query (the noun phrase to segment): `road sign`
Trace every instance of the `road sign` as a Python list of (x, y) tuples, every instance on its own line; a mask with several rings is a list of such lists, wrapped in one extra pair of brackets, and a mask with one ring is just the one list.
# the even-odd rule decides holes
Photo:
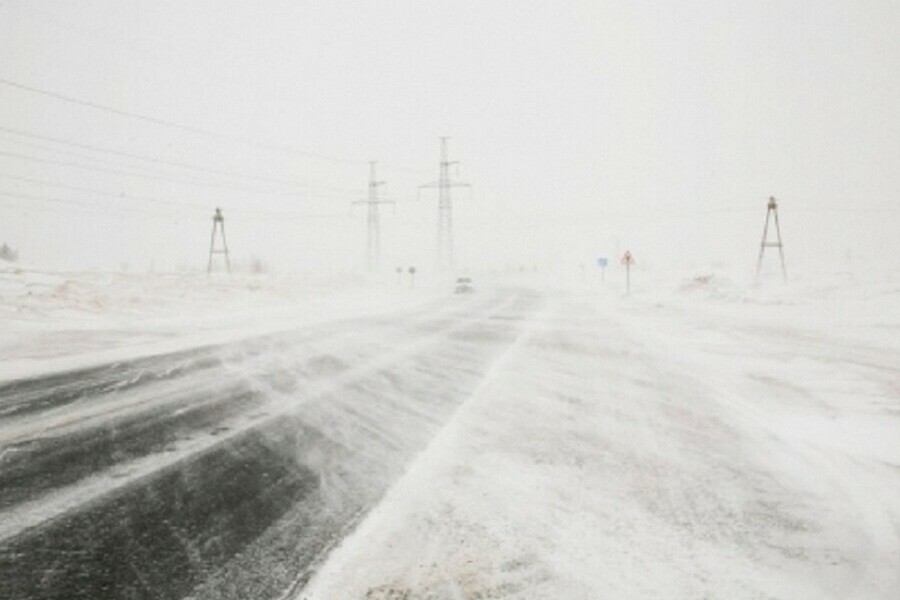
[(608, 265), (608, 258), (606, 257), (599, 257), (597, 260), (598, 267), (601, 268), (606, 268)]
[(629, 267), (635, 264), (635, 260), (633, 256), (630, 251), (626, 251), (623, 255), (621, 259), (621, 263), (627, 267)]

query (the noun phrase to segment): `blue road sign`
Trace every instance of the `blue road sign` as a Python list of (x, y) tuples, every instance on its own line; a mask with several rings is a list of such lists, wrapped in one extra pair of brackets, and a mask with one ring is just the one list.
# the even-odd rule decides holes
[(599, 257), (597, 260), (598, 267), (601, 268), (606, 268), (608, 265), (608, 259), (605, 257)]

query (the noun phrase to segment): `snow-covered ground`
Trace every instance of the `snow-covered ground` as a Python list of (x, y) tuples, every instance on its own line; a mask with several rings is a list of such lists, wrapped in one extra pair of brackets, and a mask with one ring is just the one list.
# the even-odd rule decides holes
[[(526, 277), (503, 284), (530, 287), (528, 309), (516, 308), (515, 296), (479, 280), (475, 296), (451, 298), (445, 281), (410, 289), (407, 281), (150, 274), (66, 273), (8, 268), (0, 269), (0, 380), (167, 352), (270, 332), (378, 314), (364, 328), (353, 322), (311, 345), (313, 355), (349, 367), (343, 376), (325, 376), (317, 392), (303, 380), (263, 399), (285, 403), (305, 389), (304, 418), (357, 455), (357, 462), (401, 476), (347, 538), (329, 555), (298, 598), (317, 600), (368, 598), (662, 598), (895, 599), (900, 591), (900, 278), (855, 279), (843, 274), (756, 285), (716, 271), (669, 279), (635, 272), (633, 294), (625, 297), (617, 277), (563, 286), (540, 284)], [(466, 398), (445, 427), (437, 417), (421, 425), (423, 399), (449, 392)], [(253, 364), (301, 362), (311, 358), (302, 353), (295, 357), (259, 356)], [(202, 389), (195, 375), (179, 385)], [(359, 430), (369, 435), (344, 439), (338, 434)], [(408, 465), (408, 449), (426, 445)], [(302, 380), (306, 369), (285, 371)], [(394, 323), (396, 310), (408, 323)], [(341, 423), (359, 412), (359, 422)], [(73, 407), (58, 409), (68, 419)], [(147, 393), (166, 387), (160, 380)]]
[(0, 265), (0, 380), (29, 376), (222, 342), (273, 331), (412, 306), (446, 294), (446, 286), (421, 284), (411, 288), (406, 277), (400, 283), (393, 277), (379, 281), (350, 275), (338, 276), (293, 275), (289, 276), (204, 274), (61, 272)]
[(333, 554), (299, 598), (322, 600), (340, 598), (677, 598), (891, 599), (900, 597), (900, 298), (896, 279), (853, 284), (842, 277), (757, 286), (737, 285), (724, 276), (703, 274), (654, 291), (646, 281), (627, 299), (611, 285), (553, 294), (547, 310), (524, 325), (517, 342), (495, 364), (489, 377), (363, 523)]

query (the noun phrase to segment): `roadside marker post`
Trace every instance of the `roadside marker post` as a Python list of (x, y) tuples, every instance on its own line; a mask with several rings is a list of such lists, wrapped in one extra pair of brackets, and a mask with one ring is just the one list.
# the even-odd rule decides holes
[(625, 265), (626, 271), (626, 295), (630, 295), (630, 270), (631, 266), (635, 264), (635, 260), (629, 249), (624, 254), (621, 259), (621, 264)]
[(608, 265), (608, 261), (607, 257), (600, 256), (597, 260), (597, 264), (601, 271), (601, 282), (605, 282), (605, 271)]

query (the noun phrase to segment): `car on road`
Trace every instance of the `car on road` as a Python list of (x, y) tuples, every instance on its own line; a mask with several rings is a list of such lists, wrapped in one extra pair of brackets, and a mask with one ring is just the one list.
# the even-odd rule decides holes
[(475, 291), (471, 278), (467, 277), (459, 277), (456, 281), (454, 292), (457, 294), (472, 293)]

